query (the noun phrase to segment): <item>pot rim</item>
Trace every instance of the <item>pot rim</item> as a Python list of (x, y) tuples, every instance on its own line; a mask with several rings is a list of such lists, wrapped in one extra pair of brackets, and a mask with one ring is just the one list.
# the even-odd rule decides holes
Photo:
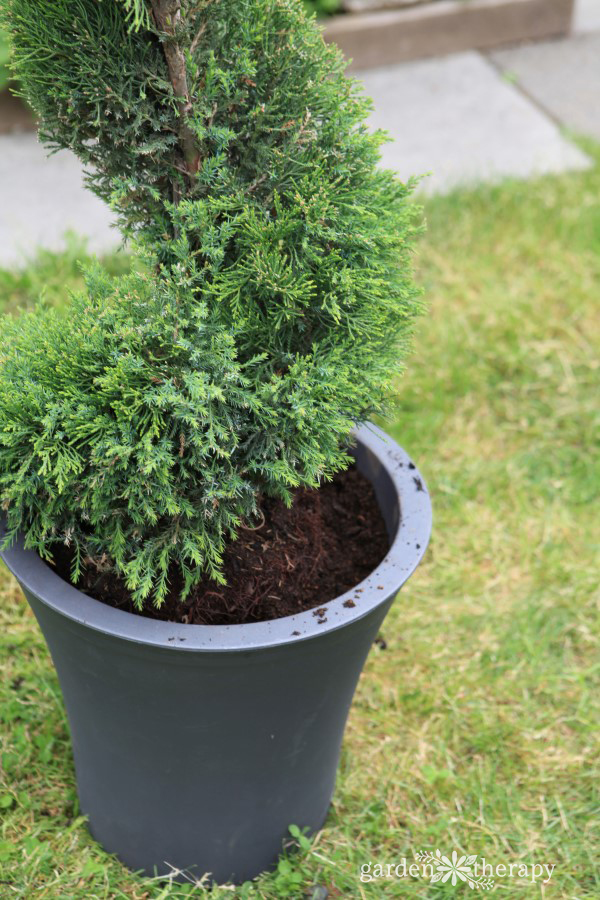
[[(151, 619), (111, 607), (91, 597), (57, 575), (35, 551), (24, 549), (24, 538), (21, 534), (13, 545), (0, 553), (5, 563), (22, 587), (38, 597), (44, 604), (72, 621), (96, 631), (131, 642), (180, 651), (234, 651), (263, 649), (323, 636), (361, 619), (396, 593), (416, 569), (426, 550), (430, 538), (432, 514), (430, 499), (424, 480), (406, 452), (379, 427), (367, 422), (353, 431), (356, 441), (372, 452), (392, 481), (400, 510), (400, 522), (387, 555), (371, 574), (356, 586), (322, 605), (327, 610), (324, 622), (320, 624), (312, 609), (286, 617), (254, 623), (227, 625), (196, 625), (173, 623)], [(349, 607), (343, 606), (350, 599), (356, 605)]]

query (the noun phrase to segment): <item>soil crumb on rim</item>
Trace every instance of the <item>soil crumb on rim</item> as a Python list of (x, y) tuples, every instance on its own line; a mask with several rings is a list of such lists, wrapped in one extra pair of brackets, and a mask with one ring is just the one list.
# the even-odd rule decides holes
[[(207, 577), (200, 582), (183, 603), (179, 599), (180, 580), (173, 576), (171, 591), (160, 609), (150, 605), (140, 613), (135, 608), (123, 580), (113, 574), (101, 573), (88, 565), (76, 588), (108, 605), (148, 618), (176, 623), (214, 625), (230, 625), (272, 620), (323, 606), (359, 583), (377, 567), (389, 550), (389, 542), (384, 522), (371, 483), (353, 467), (316, 490), (296, 490), (293, 506), (289, 509), (281, 501), (267, 498), (263, 504), (264, 521), (254, 529), (240, 529), (238, 538), (229, 545), (224, 555), (224, 573), (228, 583), (222, 586)], [(64, 580), (69, 580), (71, 552), (63, 548), (55, 553), (55, 570)]]

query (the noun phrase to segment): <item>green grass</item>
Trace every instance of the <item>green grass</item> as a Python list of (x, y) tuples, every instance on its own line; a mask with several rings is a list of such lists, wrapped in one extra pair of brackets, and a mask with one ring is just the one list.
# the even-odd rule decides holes
[(319, 16), (329, 16), (341, 11), (341, 0), (304, 0), (304, 4), (309, 12), (314, 12)]
[(4, 89), (8, 84), (9, 76), (8, 66), (9, 60), (9, 53), (8, 40), (6, 35), (0, 28), (0, 91)]
[[(87, 252), (85, 242), (73, 234), (66, 234), (63, 252), (40, 250), (25, 265), (13, 270), (4, 270), (0, 268), (0, 312), (14, 314), (25, 307), (32, 307), (40, 298), (50, 305), (66, 309), (70, 292), (80, 290), (85, 282), (80, 268), (92, 259)], [(116, 275), (126, 272), (130, 267), (129, 259), (124, 253), (120, 252), (107, 257), (103, 261), (108, 271)]]
[[(391, 431), (420, 463), (434, 503), (434, 535), (426, 560), (398, 599), (384, 627), (387, 650), (373, 649), (359, 686), (346, 735), (337, 790), (326, 828), (313, 842), (251, 887), (214, 890), (211, 897), (311, 897), (314, 886), (328, 886), (331, 898), (470, 896), (469, 889), (408, 879), (360, 883), (360, 863), (393, 861), (423, 849), (460, 850), (498, 864), (539, 862), (557, 866), (550, 885), (532, 887), (516, 878), (496, 879), (501, 895), (572, 899), (600, 897), (598, 861), (598, 643), (597, 549), (600, 545), (598, 514), (598, 378), (600, 251), (600, 151), (589, 147), (597, 162), (593, 171), (481, 189), (427, 201), (428, 234), (419, 248), (419, 266), (431, 313), (420, 321), (409, 369), (399, 385), (399, 416)], [(0, 845), (0, 897), (175, 899), (203, 889), (170, 886), (131, 875), (92, 841), (78, 812), (71, 753), (59, 688), (45, 646), (15, 583), (5, 574), (1, 583), (0, 634), (5, 679), (0, 701), (4, 737)], [(50, 301), (57, 302), (67, 285), (79, 282), (72, 250), (64, 256), (44, 256), (21, 276), (0, 273), (0, 294), (9, 310), (31, 299), (48, 280)]]

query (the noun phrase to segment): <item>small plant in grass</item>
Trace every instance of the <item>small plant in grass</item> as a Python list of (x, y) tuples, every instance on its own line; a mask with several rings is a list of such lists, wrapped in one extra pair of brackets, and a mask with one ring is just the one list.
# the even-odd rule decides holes
[(305, 6), (309, 12), (314, 12), (320, 16), (326, 16), (331, 15), (339, 11), (341, 7), (341, 0), (304, 0)]
[(9, 79), (9, 70), (8, 66), (9, 60), (9, 48), (7, 34), (0, 28), (0, 91), (4, 90), (7, 87)]
[(3, 327), (0, 352), (0, 495), (7, 522), (6, 544), (24, 531), (27, 545), (48, 559), (59, 543), (72, 547), (75, 583), (85, 563), (122, 574), (137, 606), (162, 604), (176, 571), (184, 598), (205, 573), (219, 581), (224, 547), (257, 513), (265, 495), (291, 502), (295, 487), (316, 487), (348, 464), (349, 435), (355, 424), (385, 411), (418, 302), (409, 262), (415, 226), (411, 187), (377, 166), (383, 135), (369, 133), (365, 121), (370, 105), (357, 84), (346, 78), (340, 52), (328, 46), (298, 0), (57, 0), (0, 0), (3, 24), (11, 32), (16, 69), (48, 145), (72, 149), (89, 168), (88, 186), (111, 206), (142, 262), (138, 273), (115, 279), (94, 266), (88, 271), (86, 291), (74, 297), (67, 317), (42, 307)]

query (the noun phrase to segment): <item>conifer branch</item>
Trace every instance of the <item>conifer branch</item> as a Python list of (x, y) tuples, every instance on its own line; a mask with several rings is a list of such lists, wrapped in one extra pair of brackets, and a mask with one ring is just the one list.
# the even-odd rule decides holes
[(185, 54), (177, 35), (181, 22), (181, 0), (151, 0), (152, 11), (157, 28), (165, 37), (163, 46), (173, 90), (178, 102), (179, 121), (179, 138), (185, 164), (185, 170), (190, 183), (200, 167), (201, 156), (195, 135), (189, 123), (192, 104), (188, 84)]

